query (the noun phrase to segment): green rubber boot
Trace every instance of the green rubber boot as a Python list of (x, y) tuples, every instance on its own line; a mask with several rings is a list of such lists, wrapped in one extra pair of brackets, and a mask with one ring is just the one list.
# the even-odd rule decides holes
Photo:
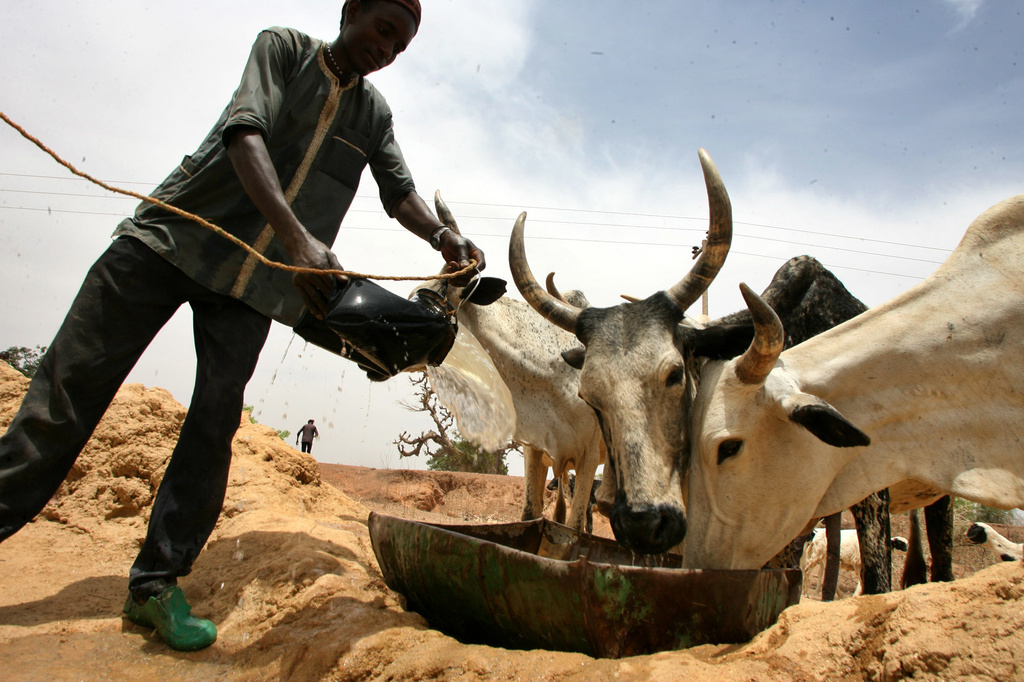
[(151, 597), (140, 605), (130, 593), (123, 609), (124, 615), (133, 622), (142, 626), (154, 628), (171, 648), (180, 651), (196, 651), (207, 647), (215, 641), (217, 636), (216, 626), (211, 621), (193, 616), (181, 588), (175, 585), (167, 588), (157, 597)]

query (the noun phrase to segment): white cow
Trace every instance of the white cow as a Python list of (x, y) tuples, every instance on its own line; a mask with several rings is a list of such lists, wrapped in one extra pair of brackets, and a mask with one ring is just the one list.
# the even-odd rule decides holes
[(874, 491), (890, 487), (893, 511), (920, 507), (947, 493), (994, 507), (1008, 509), (1024, 505), (1024, 440), (1018, 426), (1024, 413), (1024, 194), (992, 207), (972, 223), (957, 249), (933, 275), (901, 296), (782, 353), (783, 332), (776, 316), (747, 286), (742, 289), (759, 331), (742, 357), (705, 364), (693, 408), (684, 566), (696, 568), (756, 569), (799, 533), (808, 519), (841, 511)]
[[(840, 568), (853, 572), (859, 579), (853, 596), (858, 596), (862, 593), (860, 545), (856, 529), (841, 529), (840, 536)], [(823, 571), (826, 558), (827, 545), (825, 529), (820, 527), (814, 529), (812, 537), (804, 547), (800, 565), (804, 578), (805, 587), (810, 583), (807, 577), (811, 571), (820, 567)], [(891, 548), (906, 552), (908, 545), (907, 539), (897, 536), (890, 539)]]
[[(576, 470), (579, 488), (573, 497), (566, 524), (582, 532), (585, 528), (591, 489), (597, 468), (605, 460), (605, 446), (596, 417), (590, 407), (578, 397), (579, 371), (564, 363), (560, 354), (579, 345), (574, 336), (549, 324), (525, 302), (503, 296), (487, 306), (462, 301), (463, 291), (434, 282), (429, 288), (442, 291), (450, 303), (459, 310), (457, 318), (461, 329), (469, 331), (486, 351), (510, 393), (515, 412), (513, 439), (523, 446), (525, 462), (525, 496), (522, 519), (528, 520), (542, 517), (548, 467), (560, 479), (571, 469)], [(433, 380), (432, 385), (442, 401), (457, 415), (475, 409), (475, 405), (457, 405), (479, 398), (456, 391), (443, 392)], [(458, 230), (455, 220), (437, 192), (435, 205), (439, 218), (452, 229)], [(565, 295), (577, 305), (586, 305), (585, 299), (575, 291)], [(460, 431), (467, 435), (460, 422)]]
[(987, 524), (980, 522), (976, 522), (966, 531), (967, 539), (976, 544), (981, 544), (987, 547), (996, 559), (1002, 561), (1021, 561), (1024, 556), (1024, 545), (1020, 543), (1014, 543), (1000, 534)]

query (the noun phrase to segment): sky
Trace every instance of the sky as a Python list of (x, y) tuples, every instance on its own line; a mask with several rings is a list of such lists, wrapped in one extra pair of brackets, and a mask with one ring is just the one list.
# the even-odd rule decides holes
[[(975, 216), (1002, 199), (1024, 192), (1024, 58), (1022, 5), (1002, 0), (847, 1), (754, 0), (617, 2), (609, 0), (424, 0), (420, 33), (394, 65), (369, 77), (393, 107), (397, 135), (422, 196), (428, 201), (439, 188), (463, 229), (488, 255), (487, 274), (510, 280), (506, 243), (517, 214), (527, 211), (527, 252), (535, 274), (556, 271), (561, 289), (581, 288), (595, 306), (616, 305), (621, 293), (644, 297), (681, 279), (707, 227), (707, 201), (696, 151), (703, 146), (715, 161), (731, 196), (735, 222), (732, 252), (708, 295), (712, 318), (740, 309), (739, 281), (762, 290), (785, 259), (806, 253), (820, 259), (867, 305), (877, 305), (920, 282), (946, 258)], [(257, 33), (279, 24), (328, 40), (336, 37), (341, 2), (179, 2), (39, 0), (0, 6), (0, 110), (80, 169), (116, 186), (147, 193), (198, 146), (228, 101)], [(134, 210), (135, 200), (111, 194), (74, 176), (0, 122), (0, 347), (48, 345), (90, 265), (102, 253), (117, 222)], [(320, 461), (388, 468), (425, 468), (422, 459), (400, 459), (393, 442), (402, 431), (416, 434), (430, 427), (429, 419), (400, 406), (414, 396), (405, 376), (372, 385), (356, 366), (302, 342), (285, 326), (275, 324), (245, 397), (261, 423), (294, 432), (311, 417), (321, 430), (312, 452)], [(384, 215), (369, 172), (333, 246), (343, 266), (381, 275), (427, 275), (441, 268), (437, 254)], [(167, 324), (128, 379), (168, 390), (186, 406), (195, 369), (188, 307)], [(384, 283), (405, 296), (415, 283)], [(521, 475), (522, 458), (513, 454), (509, 469)]]

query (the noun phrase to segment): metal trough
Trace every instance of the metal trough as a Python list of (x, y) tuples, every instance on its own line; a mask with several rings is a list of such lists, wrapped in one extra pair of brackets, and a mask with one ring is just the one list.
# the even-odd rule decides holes
[(409, 608), (425, 617), (431, 626), (464, 642), (520, 649), (544, 649), (579, 652), (596, 657), (619, 657), (680, 649), (708, 643), (742, 643), (774, 623), (782, 610), (800, 600), (801, 578), (800, 570), (681, 570), (681, 557), (675, 554), (635, 555), (611, 540), (579, 532), (545, 519), (519, 523), (488, 525), (439, 525), (422, 523), (371, 513), (368, 524), (374, 551), (387, 585), (405, 596)]

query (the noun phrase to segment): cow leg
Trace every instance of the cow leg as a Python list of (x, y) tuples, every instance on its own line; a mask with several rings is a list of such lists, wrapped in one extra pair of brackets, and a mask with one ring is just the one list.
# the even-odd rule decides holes
[(822, 601), (832, 601), (835, 596), (840, 565), (841, 543), (841, 512), (829, 516), (824, 519), (826, 534), (826, 555), (825, 570), (822, 585)]
[[(585, 532), (589, 534), (593, 534), (593, 511), (595, 504), (595, 500), (592, 492), (587, 504), (585, 518)], [(593, 487), (593, 483), (592, 481), (591, 487)]]
[(857, 531), (861, 560), (860, 579), (862, 594), (880, 594), (892, 591), (892, 549), (890, 541), (891, 529), (889, 506), (890, 500), (888, 488), (873, 494), (851, 507)]
[(587, 525), (587, 520), (594, 478), (596, 473), (597, 463), (594, 458), (583, 456), (581, 462), (576, 462), (576, 470), (575, 489), (573, 493), (571, 506), (567, 524), (579, 532), (590, 532), (592, 528), (592, 517), (589, 531)]
[(544, 453), (530, 446), (524, 446), (524, 486), (525, 490), (522, 520), (527, 521), (542, 518), (544, 506), (544, 495), (545, 485), (548, 468), (544, 461)]
[(949, 581), (954, 580), (952, 565), (953, 525), (953, 509), (950, 496), (946, 495), (925, 508), (925, 521), (931, 559), (931, 568), (930, 573), (932, 582)]
[(558, 479), (556, 505), (554, 515), (554, 519), (557, 523), (566, 524), (566, 504), (565, 500), (567, 492), (569, 488), (569, 476), (568, 469), (564, 469)]
[(920, 513), (920, 509), (913, 509), (909, 511), (910, 526), (907, 551), (904, 566), (904, 571), (901, 582), (902, 589), (906, 589), (910, 586), (927, 583), (927, 567), (924, 557)]
[[(797, 568), (802, 566), (805, 546), (812, 536), (812, 534), (802, 534), (793, 540), (762, 567), (764, 569), (780, 569)], [(815, 524), (819, 521), (815, 518)]]
[(789, 562), (796, 557), (797, 564), (803, 575), (803, 591), (807, 591), (812, 583), (810, 576), (812, 570), (816, 571), (815, 575), (822, 572), (817, 570), (824, 556), (818, 544), (813, 541), (813, 529), (811, 534), (800, 536), (800, 553), (798, 557), (784, 550), (784, 556), (777, 555), (769, 564), (774, 562), (778, 564), (772, 566), (766, 565), (765, 568), (788, 568), (792, 567)]

